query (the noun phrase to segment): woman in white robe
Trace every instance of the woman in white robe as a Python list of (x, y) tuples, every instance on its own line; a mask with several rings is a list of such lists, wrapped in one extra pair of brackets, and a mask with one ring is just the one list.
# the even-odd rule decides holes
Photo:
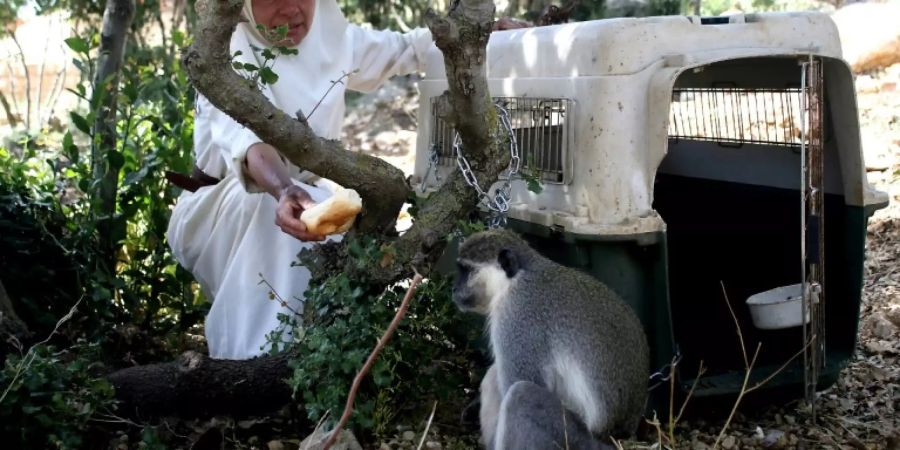
[[(196, 277), (205, 295), (214, 302), (204, 324), (209, 351), (212, 358), (247, 359), (268, 351), (267, 335), (279, 326), (278, 314), (299, 310), (311, 276), (305, 267), (291, 265), (300, 250), (325, 237), (309, 235), (298, 218), (301, 211), (331, 196), (330, 183), (285, 162), (273, 148), (199, 96), (197, 102), (194, 136), (196, 166), (221, 182), (181, 195), (172, 213), (167, 237), (175, 258)], [(259, 50), (271, 45), (257, 30), (255, 22), (270, 27), (289, 25), (288, 37), (299, 53), (276, 58), (273, 69), (279, 76), (278, 81), (262, 90), (274, 105), (291, 114), (299, 110), (307, 114), (310, 126), (321, 137), (338, 140), (345, 108), (344, 90), (371, 91), (393, 75), (421, 71), (425, 53), (432, 44), (430, 33), (423, 28), (405, 34), (364, 29), (346, 22), (335, 0), (246, 0), (244, 13), (249, 22), (238, 24), (231, 41), (231, 54), (241, 51), (236, 61), (263, 66)], [(263, 279), (289, 304), (287, 308), (269, 298), (270, 289)], [(333, 86), (344, 74), (352, 74), (343, 82)]]

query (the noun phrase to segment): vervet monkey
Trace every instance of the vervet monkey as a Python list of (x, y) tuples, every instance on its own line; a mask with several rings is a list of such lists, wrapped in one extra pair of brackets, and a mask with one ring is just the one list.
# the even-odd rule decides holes
[(629, 306), (609, 288), (589, 275), (557, 264), (537, 253), (515, 234), (504, 229), (475, 233), (461, 244), (457, 262), (458, 272), (453, 291), (454, 302), (464, 311), (474, 311), (487, 315), (494, 364), (488, 371), (481, 385), (481, 425), (483, 442), (487, 448), (501, 450), (569, 448), (605, 448), (610, 435), (631, 435), (639, 424), (647, 397), (646, 381), (649, 373), (649, 349), (641, 323)]

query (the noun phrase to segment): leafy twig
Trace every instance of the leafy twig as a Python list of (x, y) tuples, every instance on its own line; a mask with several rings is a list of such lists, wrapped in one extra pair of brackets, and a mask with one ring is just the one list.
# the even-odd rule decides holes
[(290, 311), (296, 316), (300, 316), (302, 314), (300, 312), (293, 308), (280, 296), (272, 285), (264, 278), (262, 273), (258, 273), (261, 279), (258, 284), (265, 284), (269, 290), (270, 299), (278, 302), (284, 307)]
[(313, 114), (335, 86), (339, 84), (343, 84), (343, 80), (353, 74), (358, 72), (360, 69), (356, 69), (350, 72), (343, 72), (342, 76), (337, 79), (339, 80), (332, 81), (332, 84), (319, 100), (306, 117), (306, 121), (307, 120), (312, 117)]

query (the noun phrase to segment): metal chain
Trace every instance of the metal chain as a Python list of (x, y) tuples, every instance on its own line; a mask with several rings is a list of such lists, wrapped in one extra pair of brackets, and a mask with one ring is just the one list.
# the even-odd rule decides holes
[(511, 194), (511, 180), (520, 170), (521, 160), (516, 139), (507, 110), (498, 103), (494, 105), (497, 109), (501, 125), (509, 135), (509, 143), (510, 159), (507, 176), (502, 185), (496, 189), (493, 199), (480, 185), (468, 161), (462, 151), (462, 142), (459, 134), (455, 132), (453, 146), (457, 164), (467, 184), (475, 190), (478, 195), (479, 203), (483, 202), (490, 212), (487, 224), (490, 229), (505, 226), (507, 221), (506, 217), (510, 206)]
[(671, 363), (665, 365), (656, 372), (649, 376), (649, 384), (648, 391), (651, 391), (660, 385), (670, 380), (672, 375), (672, 369), (677, 368), (681, 361), (682, 357), (680, 351), (676, 350), (676, 353)]

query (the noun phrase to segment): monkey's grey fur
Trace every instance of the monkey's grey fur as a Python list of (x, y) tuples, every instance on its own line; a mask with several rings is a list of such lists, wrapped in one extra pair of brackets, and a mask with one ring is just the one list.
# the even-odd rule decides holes
[(459, 248), (458, 272), (454, 287), (453, 299), (461, 309), (487, 314), (494, 364), (482, 382), (481, 415), (483, 441), (487, 447), (500, 450), (513, 449), (586, 448), (597, 448), (611, 436), (632, 435), (641, 419), (647, 396), (646, 382), (649, 371), (649, 351), (643, 328), (633, 311), (612, 290), (589, 275), (557, 264), (537, 253), (515, 234), (505, 230), (492, 230), (471, 235)]

